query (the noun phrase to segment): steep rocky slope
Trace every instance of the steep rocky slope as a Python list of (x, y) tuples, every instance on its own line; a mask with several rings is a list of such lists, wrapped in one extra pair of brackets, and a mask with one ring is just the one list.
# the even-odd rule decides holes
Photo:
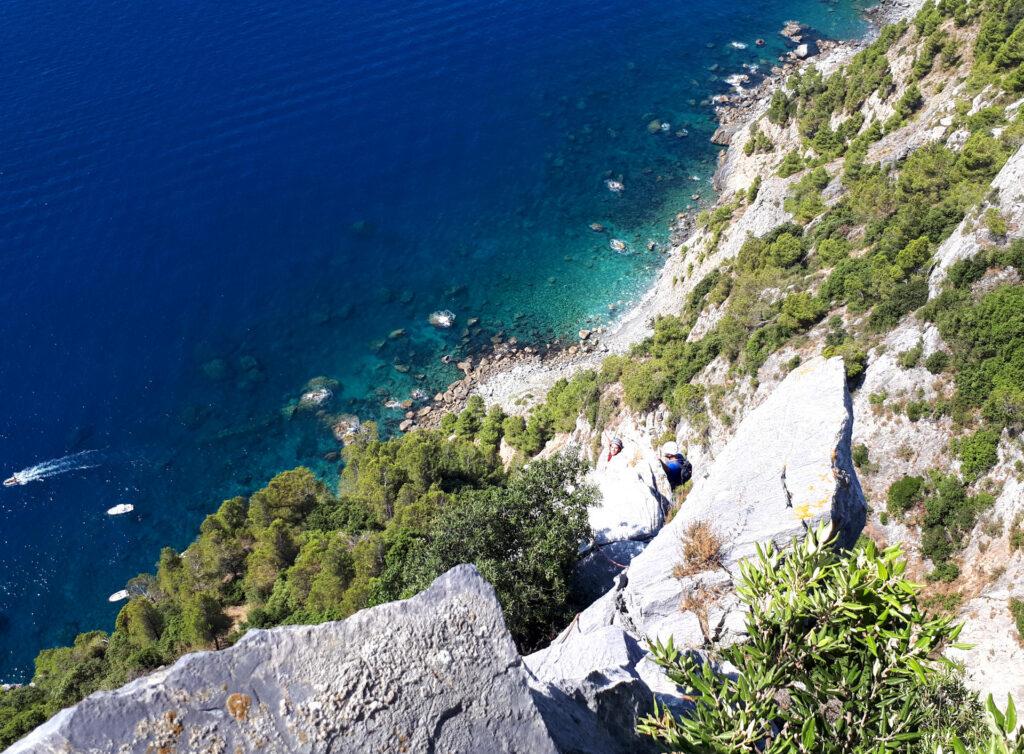
[[(186, 656), (173, 665), (112, 692), (101, 692), (62, 712), (13, 747), (9, 752), (206, 752), (475, 751), (608, 753), (643, 751), (648, 745), (633, 732), (635, 718), (648, 710), (653, 693), (677, 706), (683, 700), (646, 655), (646, 638), (674, 634), (679, 644), (696, 648), (711, 640), (738, 640), (743, 621), (729, 583), (740, 559), (751, 555), (755, 543), (771, 539), (784, 543), (810, 526), (826, 523), (849, 545), (863, 526), (864, 504), (850, 458), (850, 409), (841, 360), (817, 359), (794, 371), (772, 395), (746, 418), (715, 464), (700, 475), (689, 503), (652, 541), (610, 593), (581, 614), (551, 646), (522, 660), (516, 652), (493, 591), (471, 566), (456, 567), (415, 598), (366, 610), (343, 622), (251, 632), (230, 650)], [(681, 533), (696, 520), (711, 521), (722, 542), (720, 561), (713, 568), (679, 576)], [(681, 607), (701, 595), (700, 607)], [(644, 505), (643, 494), (632, 497), (632, 505)]]

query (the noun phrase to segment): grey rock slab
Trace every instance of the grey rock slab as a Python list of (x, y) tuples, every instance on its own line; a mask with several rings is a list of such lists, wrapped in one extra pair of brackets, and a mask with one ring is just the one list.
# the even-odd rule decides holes
[(65, 710), (9, 749), (8, 754), (197, 752), (266, 753), (363, 752), (495, 752), (552, 753), (557, 751), (528, 688), (528, 677), (507, 629), (494, 592), (472, 566), (458, 566), (436, 580), (431, 587), (412, 599), (367, 609), (341, 622), (249, 632), (238, 644), (222, 651), (187, 655), (170, 667), (110, 692), (100, 692)]
[(762, 404), (749, 413), (703, 479), (699, 479), (677, 515), (630, 565), (623, 593), (625, 607), (641, 635), (661, 637), (660, 622), (674, 618), (684, 597), (698, 589), (673, 576), (673, 568), (682, 558), (682, 534), (696, 521), (708, 522), (723, 544), (722, 563), (727, 572), (735, 572), (738, 562), (753, 555), (757, 544), (772, 541), (782, 546), (823, 522), (829, 526), (843, 545), (852, 546), (864, 525), (866, 506), (851, 460), (852, 411), (841, 358), (825, 359), (818, 357), (794, 369)]
[(523, 660), (534, 676), (531, 682), (537, 703), (560, 750), (577, 754), (609, 754), (657, 751), (652, 742), (635, 733), (636, 719), (651, 710), (653, 695), (635, 668), (644, 660), (645, 652), (634, 638), (616, 626), (605, 626), (587, 635), (585, 641), (579, 641), (571, 634)]
[[(619, 718), (627, 721), (651, 711), (654, 697), (679, 712), (689, 703), (646, 654), (646, 642), (672, 636), (677, 648), (699, 650), (710, 644), (727, 644), (744, 639), (745, 617), (733, 580), (740, 561), (754, 554), (756, 544), (771, 541), (786, 545), (820, 523), (830, 526), (841, 544), (852, 545), (863, 527), (867, 509), (851, 460), (852, 411), (842, 360), (818, 357), (793, 370), (759, 405), (744, 416), (735, 434), (708, 467), (696, 467), (693, 489), (675, 516), (614, 580), (613, 588), (575, 618), (551, 646), (525, 658), (546, 720), (562, 750), (611, 754), (639, 751), (647, 743), (608, 738), (606, 730), (580, 743), (580, 727), (595, 729), (613, 699)], [(721, 565), (677, 578), (673, 567), (682, 560), (682, 533), (697, 520), (709, 522), (722, 540)]]
[(591, 603), (613, 587), (615, 579), (646, 546), (644, 541), (623, 540), (605, 545), (597, 546), (586, 554), (577, 565), (574, 571), (572, 585), (574, 595), (581, 603)]

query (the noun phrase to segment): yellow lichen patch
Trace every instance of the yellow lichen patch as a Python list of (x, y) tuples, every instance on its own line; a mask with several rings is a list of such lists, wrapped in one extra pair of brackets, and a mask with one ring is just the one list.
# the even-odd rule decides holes
[(808, 520), (817, 513), (831, 506), (831, 498), (827, 496), (810, 503), (800, 503), (794, 507), (794, 514), (801, 520)]
[(226, 703), (227, 710), (237, 721), (246, 721), (249, 713), (252, 701), (250, 696), (245, 694), (236, 692), (228, 696)]

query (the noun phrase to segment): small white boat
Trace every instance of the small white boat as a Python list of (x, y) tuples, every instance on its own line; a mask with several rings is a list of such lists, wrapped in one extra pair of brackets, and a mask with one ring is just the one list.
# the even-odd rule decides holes
[(16, 474), (8, 478), (3, 481), (3, 486), (8, 487), (18, 486), (24, 483)]
[(111, 594), (108, 598), (108, 602), (117, 602), (122, 601), (128, 599), (130, 595), (127, 589), (123, 589)]
[(457, 316), (449, 310), (440, 310), (434, 312), (429, 315), (428, 320), (432, 326), (443, 329), (451, 328), (454, 324)]
[(114, 516), (126, 514), (134, 510), (134, 505), (132, 504), (124, 503), (113, 506), (106, 511), (107, 515)]
[(622, 182), (615, 180), (609, 179), (604, 182), (609, 190), (614, 193), (621, 193), (626, 188)]

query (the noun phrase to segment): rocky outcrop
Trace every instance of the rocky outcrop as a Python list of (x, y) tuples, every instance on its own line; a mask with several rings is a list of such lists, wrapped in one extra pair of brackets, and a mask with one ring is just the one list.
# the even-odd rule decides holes
[(440, 752), (557, 752), (527, 686), (527, 676), (504, 622), (494, 591), (471, 566), (459, 566), (436, 580), (430, 588), (414, 598), (365, 610), (342, 622), (250, 632), (236, 645), (220, 652), (189, 654), (170, 667), (111, 692), (100, 692), (62, 712), (8, 750), (8, 754), (65, 754), (69, 752), (188, 753)]
[(1021, 147), (1007, 162), (993, 181), (991, 200), (980, 208), (979, 212), (968, 214), (949, 238), (941, 244), (935, 255), (936, 262), (929, 279), (930, 292), (933, 297), (940, 291), (948, 270), (955, 262), (973, 257), (983, 248), (1001, 240), (993, 238), (979, 217), (990, 207), (1000, 212), (1007, 225), (1009, 238), (1024, 236), (1024, 147)]
[(587, 479), (597, 487), (600, 497), (599, 503), (588, 512), (594, 534), (594, 543), (598, 546), (629, 540), (647, 541), (661, 529), (671, 496), (671, 492), (657, 456), (652, 449), (652, 439), (630, 419), (619, 424), (614, 434), (623, 441), (623, 451), (610, 458), (607, 453), (608, 443), (604, 443), (595, 467)]
[[(598, 502), (587, 511), (593, 536), (581, 549), (582, 558), (577, 567), (574, 579), (574, 594), (581, 603), (590, 603), (611, 588), (614, 577), (626, 567), (662, 527), (670, 505), (672, 493), (654, 447), (663, 412), (655, 412), (649, 416), (646, 424), (628, 412), (614, 418), (598, 438), (586, 418), (579, 417), (572, 433), (556, 435), (538, 456), (545, 457), (564, 452), (592, 465), (585, 479), (598, 491)], [(608, 453), (612, 439), (618, 437), (623, 443), (622, 451), (610, 458)]]
[(990, 693), (1002, 704), (1008, 693), (1017, 701), (1024, 699), (1024, 637), (1017, 628), (1010, 610), (1011, 599), (1024, 601), (1024, 548), (1020, 545), (1024, 532), (1024, 482), (1018, 470), (1024, 462), (1024, 448), (1004, 432), (999, 448), (999, 460), (988, 476), (999, 491), (994, 504), (983, 516), (981, 525), (976, 528), (963, 554), (962, 571), (962, 589), (971, 597), (959, 610), (959, 619), (965, 624), (959, 640), (968, 648), (948, 650), (947, 655), (965, 665), (967, 683), (983, 697)]
[[(755, 544), (771, 540), (783, 545), (821, 523), (831, 526), (841, 544), (852, 545), (863, 526), (867, 509), (851, 461), (851, 408), (842, 360), (816, 358), (793, 371), (763, 403), (746, 415), (732, 438), (708, 469), (697, 469), (693, 489), (681, 509), (617, 579), (614, 588), (583, 612), (549, 647), (524, 659), (536, 676), (535, 687), (551, 698), (555, 690), (578, 705), (578, 719), (585, 719), (612, 697), (628, 709), (649, 710), (652, 695), (677, 708), (685, 704), (671, 684), (645, 657), (630, 650), (648, 639), (673, 637), (677, 647), (699, 648), (711, 642), (730, 642), (741, 638), (745, 621), (732, 584), (740, 561), (755, 553)], [(713, 567), (686, 572), (675, 569), (682, 561), (682, 537), (696, 521), (708, 524), (720, 540), (720, 557)]]

